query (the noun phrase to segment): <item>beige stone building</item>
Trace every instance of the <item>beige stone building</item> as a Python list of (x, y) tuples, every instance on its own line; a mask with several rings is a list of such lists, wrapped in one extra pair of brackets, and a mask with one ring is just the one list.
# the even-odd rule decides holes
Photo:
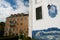
[(4, 31), (4, 36), (11, 36), (16, 35), (20, 35), (21, 33), (27, 36), (28, 36), (28, 29), (29, 31), (28, 26), (28, 16), (30, 15), (22, 13), (21, 14), (17, 13), (19, 14), (15, 14), (10, 16), (6, 18), (5, 30)]

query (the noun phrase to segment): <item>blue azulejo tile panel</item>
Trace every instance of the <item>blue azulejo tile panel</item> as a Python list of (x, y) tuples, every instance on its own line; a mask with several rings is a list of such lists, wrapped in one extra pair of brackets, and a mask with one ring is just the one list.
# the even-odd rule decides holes
[(32, 31), (32, 38), (36, 40), (60, 40), (60, 29), (56, 28), (49, 28), (46, 30), (36, 30)]
[(48, 12), (50, 17), (52, 18), (56, 17), (57, 13), (57, 6), (53, 4), (49, 5), (48, 6)]

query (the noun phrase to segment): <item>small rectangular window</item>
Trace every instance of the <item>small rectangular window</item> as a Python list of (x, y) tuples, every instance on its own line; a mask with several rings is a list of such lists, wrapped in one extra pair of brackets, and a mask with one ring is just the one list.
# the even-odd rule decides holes
[(42, 7), (38, 7), (37, 9), (36, 7), (36, 20), (41, 19), (42, 19)]
[(22, 22), (23, 19), (24, 18), (20, 18)]
[(22, 25), (23, 25), (23, 23), (19, 24)]

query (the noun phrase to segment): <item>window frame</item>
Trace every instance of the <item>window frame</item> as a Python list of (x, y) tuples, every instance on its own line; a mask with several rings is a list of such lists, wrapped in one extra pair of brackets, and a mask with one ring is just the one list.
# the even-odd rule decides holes
[[(42, 6), (36, 8), (36, 20), (39, 20), (42, 19)], [(40, 11), (39, 10), (40, 10)], [(39, 12), (38, 12), (39, 11)], [(37, 14), (38, 13), (38, 14)], [(38, 17), (39, 16), (39, 17)]]

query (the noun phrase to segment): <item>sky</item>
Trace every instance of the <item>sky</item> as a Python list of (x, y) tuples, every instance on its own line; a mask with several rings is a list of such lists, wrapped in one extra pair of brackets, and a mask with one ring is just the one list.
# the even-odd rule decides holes
[(29, 0), (0, 0), (0, 22), (3, 22), (1, 21), (5, 22), (6, 21), (6, 17), (10, 16), (12, 14), (23, 13), (28, 14), (29, 10)]

